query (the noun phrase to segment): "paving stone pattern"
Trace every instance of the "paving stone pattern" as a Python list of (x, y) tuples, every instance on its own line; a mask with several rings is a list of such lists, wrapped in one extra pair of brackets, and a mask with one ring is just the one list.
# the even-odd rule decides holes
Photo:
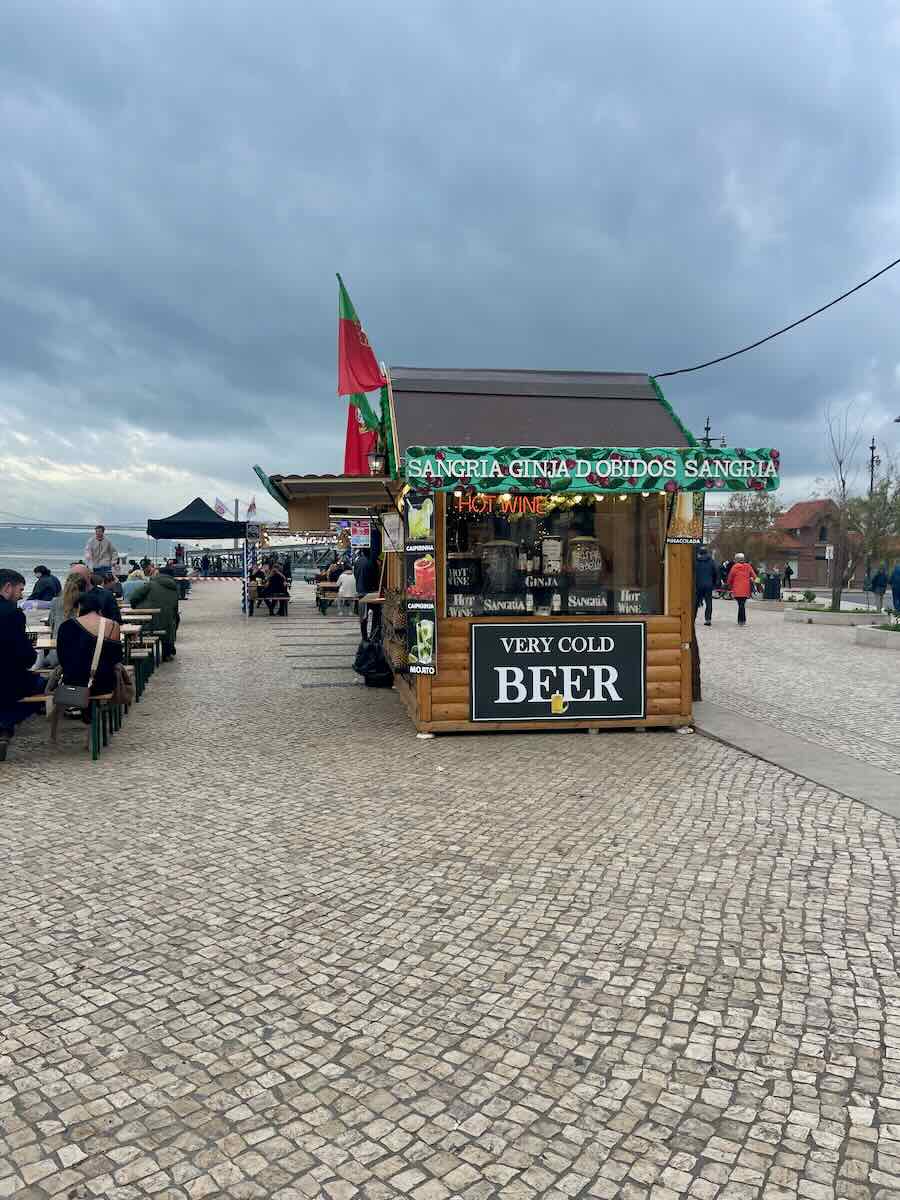
[(712, 626), (707, 629), (699, 619), (697, 626), (703, 672), (703, 698), (773, 725), (806, 740), (839, 752), (900, 775), (900, 664), (898, 655), (854, 644), (854, 628), (786, 623), (781, 612), (768, 612), (750, 602), (748, 626), (737, 628), (735, 603), (716, 600)]
[(704, 738), (671, 733), (477, 736), (416, 741), (397, 698), (334, 673), (335, 688), (306, 668), (354, 645), (353, 623), (306, 613), (242, 624), (228, 588), (198, 585), (186, 608), (177, 660), (160, 672), (103, 759), (93, 765), (73, 743), (51, 754), (40, 721), (12, 750), (0, 791), (0, 1196), (188, 1200), (216, 1197), (568, 1200), (573, 1197), (886, 1199), (900, 1196), (900, 986), (895, 955), (898, 830), (895, 821)]

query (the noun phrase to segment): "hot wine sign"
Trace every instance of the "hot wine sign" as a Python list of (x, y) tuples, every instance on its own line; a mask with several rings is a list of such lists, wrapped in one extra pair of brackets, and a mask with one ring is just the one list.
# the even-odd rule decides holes
[(473, 722), (540, 721), (595, 719), (643, 719), (646, 715), (645, 680), (646, 647), (644, 622), (529, 622), (474, 623), (471, 628), (471, 718)]

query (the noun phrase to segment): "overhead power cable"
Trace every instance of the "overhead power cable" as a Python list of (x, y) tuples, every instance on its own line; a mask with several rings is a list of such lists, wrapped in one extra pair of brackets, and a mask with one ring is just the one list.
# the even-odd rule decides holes
[(698, 371), (736, 357), (756, 348), (793, 329), (839, 303), (875, 280), (899, 264), (900, 257), (888, 264), (872, 275), (855, 286), (812, 312), (750, 344), (732, 352), (687, 368), (655, 373), (654, 377), (658, 379)]

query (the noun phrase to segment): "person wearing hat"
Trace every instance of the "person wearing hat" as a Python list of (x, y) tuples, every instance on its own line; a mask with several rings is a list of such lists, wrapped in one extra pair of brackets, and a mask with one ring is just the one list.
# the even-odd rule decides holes
[(746, 625), (746, 603), (752, 592), (752, 587), (757, 577), (752, 565), (745, 560), (745, 554), (738, 552), (728, 574), (726, 586), (737, 603), (737, 625)]

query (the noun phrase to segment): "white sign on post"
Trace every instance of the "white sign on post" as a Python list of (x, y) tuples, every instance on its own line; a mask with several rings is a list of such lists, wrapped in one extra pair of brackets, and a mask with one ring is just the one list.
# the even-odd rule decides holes
[(260, 539), (260, 525), (257, 523), (252, 523), (248, 522), (246, 525), (246, 539), (251, 542), (258, 542)]
[(825, 549), (825, 560), (830, 561), (834, 559), (834, 544), (826, 544)]

